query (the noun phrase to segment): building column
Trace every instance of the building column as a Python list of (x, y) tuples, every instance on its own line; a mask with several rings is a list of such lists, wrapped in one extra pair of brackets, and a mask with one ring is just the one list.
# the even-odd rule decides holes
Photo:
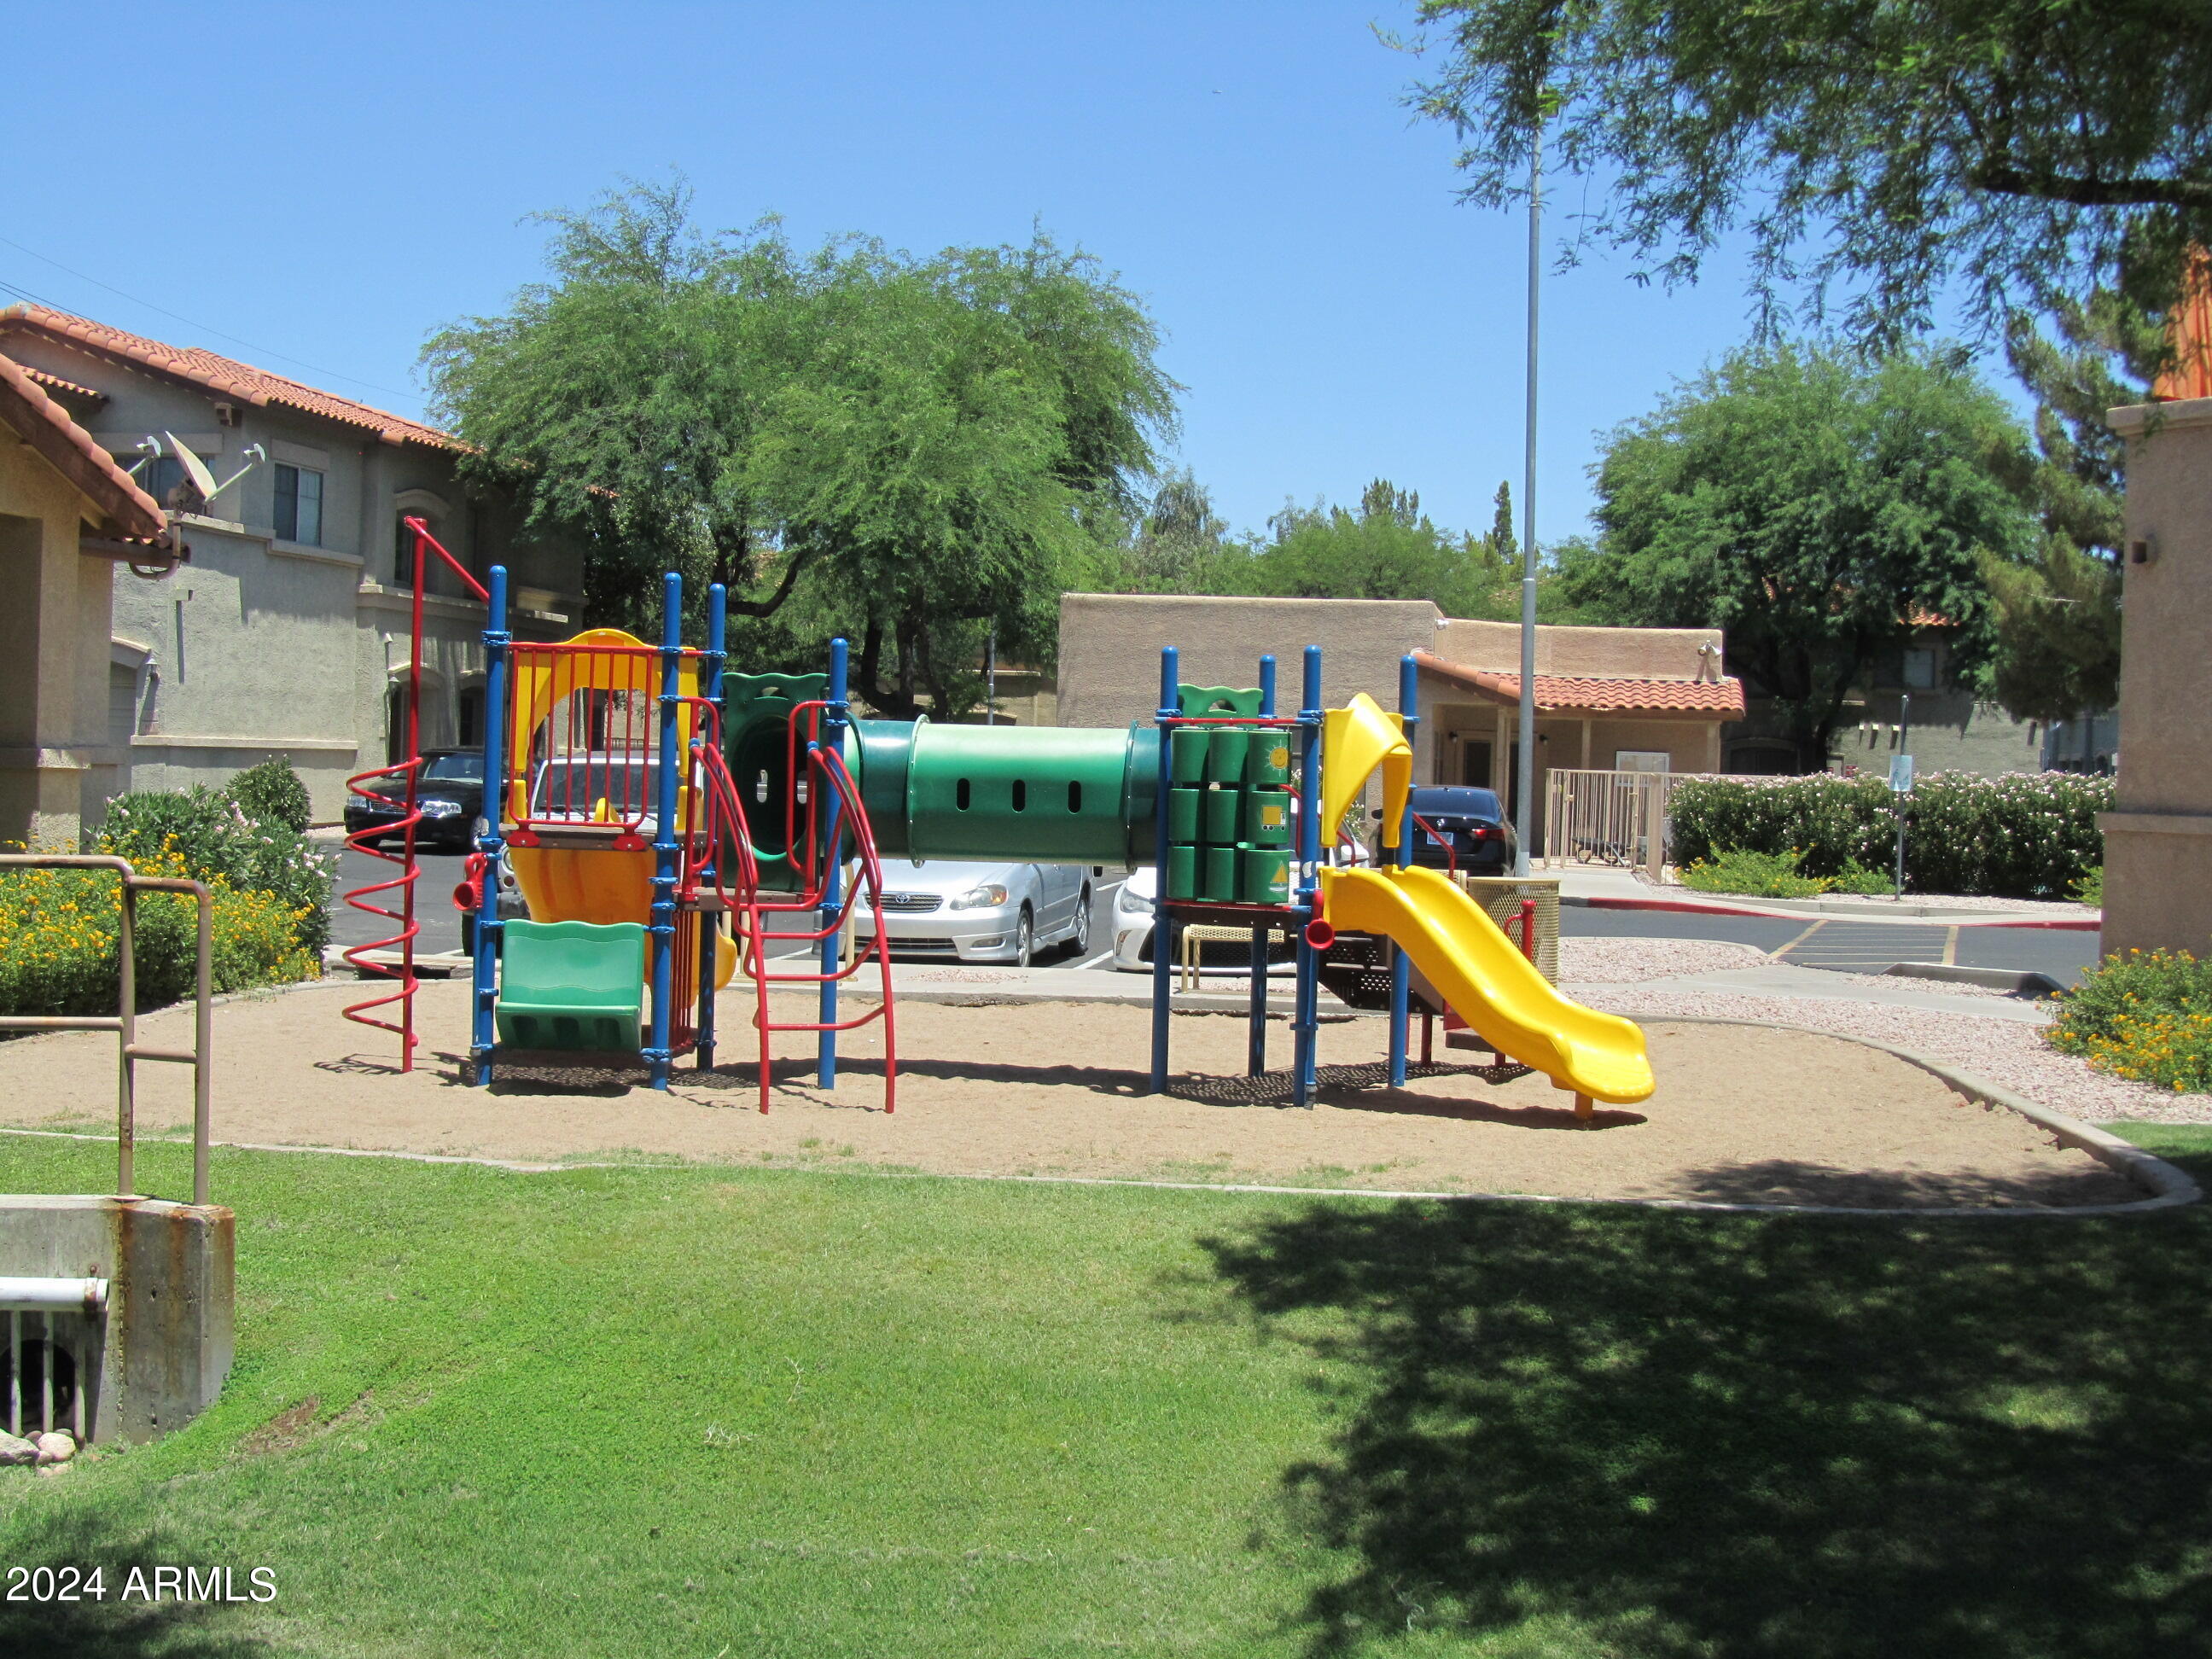
[(2125, 511), (2119, 767), (2115, 811), (2100, 816), (2106, 843), (2102, 952), (2166, 948), (2203, 955), (2212, 949), (2212, 684), (2204, 672), (2204, 638), (2212, 617), (2212, 398), (2164, 402), (2154, 423), (2149, 405), (2114, 410), (2107, 419), (2129, 441)]

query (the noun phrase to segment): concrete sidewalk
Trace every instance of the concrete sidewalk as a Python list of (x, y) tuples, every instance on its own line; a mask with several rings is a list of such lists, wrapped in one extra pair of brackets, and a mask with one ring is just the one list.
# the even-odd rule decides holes
[(2039, 904), (1995, 909), (1948, 903), (1940, 896), (1896, 900), (1861, 897), (1828, 897), (1797, 900), (1705, 894), (1680, 886), (1654, 886), (1631, 870), (1613, 867), (1579, 866), (1538, 873), (1559, 875), (1562, 904), (1603, 908), (1665, 911), (1783, 918), (1804, 916), (1867, 922), (1927, 921), (1961, 927), (2002, 927), (2096, 932), (2101, 926), (2100, 913), (2090, 908)]

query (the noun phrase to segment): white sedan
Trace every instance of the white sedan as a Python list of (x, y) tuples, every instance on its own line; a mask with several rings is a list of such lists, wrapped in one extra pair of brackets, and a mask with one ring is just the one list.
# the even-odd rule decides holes
[[(1025, 967), (1047, 946), (1065, 945), (1079, 955), (1089, 947), (1092, 881), (1091, 866), (932, 860), (918, 863), (901, 859), (884, 861), (881, 924), (894, 954), (935, 955), (960, 960), (1009, 963)], [(857, 937), (863, 945), (874, 938), (878, 918), (863, 907), (855, 920)]]

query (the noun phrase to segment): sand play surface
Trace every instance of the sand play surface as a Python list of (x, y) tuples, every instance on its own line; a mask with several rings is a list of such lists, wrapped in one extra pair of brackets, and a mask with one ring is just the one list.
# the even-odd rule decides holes
[[(1797, 1032), (1652, 1020), (1646, 1027), (1659, 1088), (1651, 1100), (1576, 1124), (1570, 1098), (1534, 1074), (1498, 1085), (1450, 1066), (1395, 1091), (1380, 1085), (1386, 1028), (1378, 1018), (1345, 1018), (1323, 1025), (1322, 1103), (1311, 1111), (1288, 1107), (1285, 1077), (1246, 1079), (1243, 1017), (1182, 1013), (1174, 1022), (1176, 1079), (1169, 1098), (1143, 1097), (1150, 1014), (1142, 1008), (1062, 1002), (959, 1006), (902, 1001), (897, 1111), (883, 1113), (880, 1025), (847, 1033), (837, 1091), (812, 1085), (810, 1038), (782, 1036), (772, 1112), (757, 1113), (750, 998), (724, 999), (722, 1072), (682, 1071), (665, 1096), (601, 1074), (515, 1069), (489, 1091), (459, 1083), (468, 986), (430, 981), (418, 998), (418, 1069), (404, 1077), (391, 1069), (398, 1040), (340, 1021), (338, 1006), (360, 994), (350, 981), (228, 1002), (216, 1010), (216, 1136), (222, 1141), (404, 1151), (550, 1162), (633, 1157), (884, 1167), (952, 1174), (1091, 1176), (1334, 1187), (1887, 1206), (2064, 1206), (2128, 1201), (2143, 1195), (2116, 1173), (2013, 1114), (1966, 1101), (1917, 1067), (1847, 1041)], [(0, 1044), (0, 1124), (92, 1128), (112, 1122), (113, 1037), (59, 1033)], [(191, 1103), (185, 1067), (141, 1066), (141, 1133), (187, 1127)], [(141, 1020), (141, 1042), (188, 1047), (190, 1012), (179, 1007)], [(1290, 1033), (1279, 1022), (1269, 1029), (1271, 1063), (1287, 1066)], [(1455, 1063), (1488, 1058), (1437, 1047)]]

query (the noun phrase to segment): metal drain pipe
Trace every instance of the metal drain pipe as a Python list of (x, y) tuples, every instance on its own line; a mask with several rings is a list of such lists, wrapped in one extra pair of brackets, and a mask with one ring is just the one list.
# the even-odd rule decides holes
[(111, 1282), (106, 1278), (79, 1279), (0, 1276), (0, 1311), (74, 1313), (95, 1318), (106, 1310)]

